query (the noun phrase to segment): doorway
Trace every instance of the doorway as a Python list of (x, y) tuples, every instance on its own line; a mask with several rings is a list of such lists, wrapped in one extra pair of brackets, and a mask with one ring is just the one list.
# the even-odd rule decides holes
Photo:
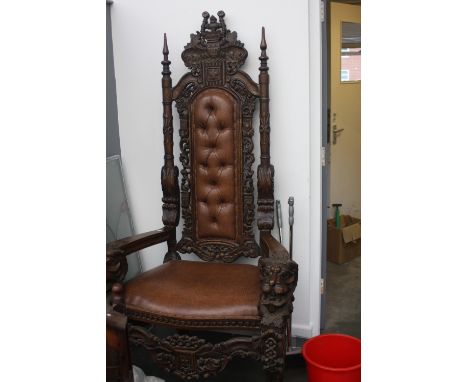
[(323, 49), (324, 85), (324, 101), (327, 107), (327, 120), (322, 129), (324, 137), (323, 176), (323, 214), (322, 283), (322, 303), (321, 328), (324, 333), (341, 333), (360, 337), (360, 310), (361, 305), (360, 288), (361, 259), (360, 254), (361, 182), (361, 66), (360, 0), (344, 0), (342, 1), (324, 1)]

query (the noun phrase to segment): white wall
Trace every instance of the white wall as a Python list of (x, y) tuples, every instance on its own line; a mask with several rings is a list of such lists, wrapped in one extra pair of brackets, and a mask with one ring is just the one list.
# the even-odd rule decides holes
[[(185, 44), (189, 42), (189, 34), (199, 30), (202, 20), (201, 13), (206, 10), (211, 14), (221, 9), (226, 13), (225, 20), (228, 28), (236, 31), (250, 54), (243, 68), (254, 80), (258, 80), (259, 52), (261, 26), (265, 26), (270, 70), (271, 152), (272, 162), (275, 167), (275, 197), (283, 203), (283, 216), (287, 226), (287, 200), (290, 195), (295, 196), (294, 258), (299, 264), (299, 276), (293, 318), (293, 334), (309, 337), (319, 333), (320, 223), (320, 39), (319, 0), (299, 0), (292, 2), (264, 0), (258, 1), (238, 0), (234, 2), (176, 0), (164, 3), (152, 0), (116, 0), (112, 7), (112, 24), (122, 160), (136, 232), (139, 233), (162, 227), (160, 172), (163, 162), (161, 84), (160, 86), (163, 32), (167, 33), (173, 80), (174, 84), (186, 70), (180, 56)], [(166, 246), (156, 246), (143, 252), (142, 257), (144, 270), (161, 263)], [(255, 151), (257, 158), (259, 153), (258, 110), (253, 123), (257, 127), (254, 139), (256, 144)], [(174, 107), (174, 128), (178, 131), (179, 119)], [(179, 150), (176, 144), (175, 153), (178, 159)], [(289, 246), (286, 234), (285, 247)]]

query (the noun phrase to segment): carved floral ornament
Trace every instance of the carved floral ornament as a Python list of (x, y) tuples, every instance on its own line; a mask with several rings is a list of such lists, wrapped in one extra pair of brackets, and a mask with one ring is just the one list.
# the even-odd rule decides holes
[(201, 377), (206, 378), (214, 376), (224, 369), (228, 362), (235, 357), (260, 359), (259, 351), (261, 342), (261, 338), (257, 336), (252, 338), (241, 337), (232, 339), (221, 343), (214, 344), (207, 342), (203, 339), (195, 336), (181, 335), (173, 335), (162, 339), (157, 337), (147, 330), (141, 327), (129, 325), (129, 335), (131, 342), (138, 346), (142, 346), (151, 352), (154, 362), (166, 372), (173, 373), (184, 380), (199, 380)]
[(227, 29), (224, 20), (225, 13), (222, 10), (217, 13), (219, 20), (214, 16), (205, 11), (202, 15), (203, 19), (201, 30), (190, 36), (190, 42), (185, 46), (182, 55), (182, 59), (187, 67), (190, 69), (193, 76), (199, 77), (203, 70), (207, 81), (220, 75), (219, 71), (223, 69), (217, 65), (221, 60), (225, 62), (225, 66), (227, 74), (234, 74), (244, 63), (248, 55), (243, 43), (237, 39), (237, 33)]

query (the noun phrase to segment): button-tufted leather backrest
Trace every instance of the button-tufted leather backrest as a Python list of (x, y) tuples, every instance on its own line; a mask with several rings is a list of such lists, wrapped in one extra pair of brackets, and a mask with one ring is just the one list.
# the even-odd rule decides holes
[(192, 165), (193, 181), (193, 201), (195, 220), (194, 228), (197, 239), (218, 239), (232, 241), (236, 241), (240, 233), (239, 225), (242, 221), (240, 182), (240, 176), (242, 169), (241, 153), (235, 142), (239, 142), (240, 128), (238, 121), (238, 105), (234, 96), (224, 89), (216, 88), (209, 88), (200, 92), (193, 100), (191, 110), (191, 126), (193, 150), (193, 161)]
[[(256, 217), (263, 230), (267, 230), (272, 213), (273, 183), (269, 176), (273, 172), (269, 165), (268, 86), (268, 69), (262, 60), (258, 84), (245, 72), (240, 69), (249, 55), (243, 43), (238, 40), (237, 33), (225, 28), (224, 21), (216, 24), (211, 17), (209, 24), (205, 14), (201, 30), (192, 35), (182, 54), (182, 58), (188, 70), (171, 90), (168, 49), (163, 49), (163, 83), (165, 165), (162, 172), (163, 196), (163, 216), (169, 224), (176, 226), (178, 222), (179, 202), (183, 225), (182, 236), (176, 245), (178, 252), (195, 254), (205, 261), (215, 261), (232, 262), (241, 256), (253, 258), (260, 255), (260, 249), (255, 239), (254, 222)], [(253, 135), (254, 137), (253, 115), (258, 99), (260, 104), (260, 147), (262, 154), (258, 183), (262, 193), (256, 209), (253, 165), (255, 161)], [(180, 194), (177, 182), (177, 171), (172, 160), (172, 116), (171, 101), (175, 103), (180, 119), (180, 155), (181, 173)]]

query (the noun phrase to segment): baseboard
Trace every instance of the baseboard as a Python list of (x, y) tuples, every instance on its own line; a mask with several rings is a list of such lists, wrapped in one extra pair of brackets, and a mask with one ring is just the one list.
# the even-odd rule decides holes
[(313, 335), (313, 325), (311, 324), (307, 325), (295, 324), (293, 322), (292, 327), (292, 335), (295, 336), (306, 338), (311, 338)]

